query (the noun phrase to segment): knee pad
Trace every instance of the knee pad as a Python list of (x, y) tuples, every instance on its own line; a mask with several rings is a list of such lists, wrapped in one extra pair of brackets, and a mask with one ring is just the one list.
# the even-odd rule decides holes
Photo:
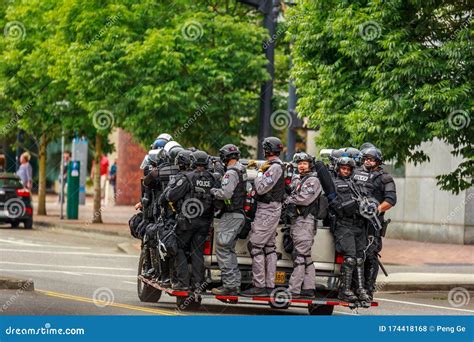
[(352, 257), (348, 256), (346, 257), (344, 257), (344, 263), (352, 267), (356, 265), (357, 263), (356, 259)]
[(265, 245), (263, 249), (264, 249), (264, 255), (266, 256), (272, 254), (276, 254), (276, 246), (274, 245)]
[(306, 255), (305, 257), (306, 267), (312, 266), (313, 265), (313, 261), (311, 255)]
[(264, 255), (263, 247), (259, 247), (253, 244), (249, 241), (248, 240), (247, 247), (247, 248), (252, 258), (259, 255)]

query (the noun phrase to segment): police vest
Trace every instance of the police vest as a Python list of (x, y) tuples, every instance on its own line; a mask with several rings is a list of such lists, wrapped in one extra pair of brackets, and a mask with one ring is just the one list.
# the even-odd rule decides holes
[[(313, 202), (306, 206), (298, 205), (296, 205), (297, 214), (298, 216), (302, 216), (305, 218), (310, 214), (311, 214), (316, 218), (318, 218), (319, 208), (319, 200), (321, 196), (318, 196)], [(317, 173), (309, 173), (302, 178), (301, 181), (296, 188), (297, 192), (301, 191), (302, 188), (306, 180), (310, 178), (311, 177), (317, 177)]]
[(336, 176), (333, 180), (335, 186), (336, 192), (341, 201), (339, 208), (345, 217), (352, 217), (358, 213), (358, 203), (354, 198), (355, 194), (353, 193), (349, 184), (349, 183), (353, 181), (349, 178), (343, 178)]
[(371, 172), (367, 171), (361, 167), (356, 169), (352, 177), (355, 183), (361, 186), (363, 191), (364, 191), (363, 195), (375, 198), (380, 204), (384, 199), (384, 186), (381, 180), (381, 176), (385, 173), (382, 169), (375, 171)]
[(234, 190), (233, 194), (230, 201), (225, 201), (225, 211), (228, 212), (242, 211), (244, 207), (245, 197), (246, 199), (246, 194), (247, 176), (246, 169), (242, 167), (238, 168), (234, 166), (227, 169), (230, 170), (235, 170), (238, 175), (238, 183)]
[(283, 166), (280, 161), (271, 161), (270, 164), (278, 164), (282, 169), (282, 173), (280, 177), (274, 185), (272, 189), (268, 192), (262, 195), (257, 194), (256, 199), (260, 202), (266, 203), (275, 202), (283, 202), (283, 200), (285, 193), (285, 184), (284, 171)]
[(168, 185), (170, 181), (171, 176), (175, 176), (179, 171), (179, 167), (175, 165), (171, 165), (167, 163), (164, 163), (158, 166), (158, 178), (160, 186), (160, 192), (163, 192), (164, 190)]
[(185, 197), (185, 201), (191, 199), (197, 199), (197, 206), (200, 208), (197, 208), (200, 214), (199, 216), (212, 216), (214, 208), (213, 203), (213, 197), (211, 194), (210, 189), (216, 186), (216, 179), (214, 175), (210, 172), (206, 170), (204, 171), (195, 171), (197, 170), (184, 174), (188, 180), (190, 184), (191, 190)]

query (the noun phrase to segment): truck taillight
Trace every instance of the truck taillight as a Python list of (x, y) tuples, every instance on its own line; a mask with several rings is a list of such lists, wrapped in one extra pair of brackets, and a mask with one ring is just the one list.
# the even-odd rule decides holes
[(338, 253), (336, 253), (336, 258), (335, 263), (338, 264), (342, 264), (344, 260), (344, 256), (342, 254)]
[(26, 209), (25, 207), (25, 211), (27, 215), (32, 216), (33, 213), (33, 209), (31, 207), (27, 207)]
[(30, 191), (27, 189), (16, 189), (16, 192), (18, 196), (23, 197), (30, 197)]
[(212, 253), (212, 243), (211, 243), (213, 235), (213, 230), (212, 228), (209, 232), (209, 234), (204, 244), (204, 255), (211, 255)]

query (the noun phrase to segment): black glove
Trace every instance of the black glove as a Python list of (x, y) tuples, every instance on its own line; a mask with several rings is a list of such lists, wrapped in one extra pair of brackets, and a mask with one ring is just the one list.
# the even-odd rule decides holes
[(338, 217), (343, 217), (342, 202), (341, 198), (338, 195), (329, 202), (329, 207), (332, 212)]

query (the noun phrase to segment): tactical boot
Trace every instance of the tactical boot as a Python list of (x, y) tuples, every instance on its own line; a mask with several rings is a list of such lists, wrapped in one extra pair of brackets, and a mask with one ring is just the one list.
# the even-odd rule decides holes
[(365, 282), (364, 279), (364, 260), (361, 258), (357, 258), (356, 271), (356, 293), (358, 297), (359, 300), (363, 302), (370, 302), (371, 300), (370, 296), (368, 295), (367, 291), (364, 287)]
[(224, 286), (221, 286), (217, 288), (214, 288), (211, 290), (212, 294), (222, 296), (238, 296), (239, 294), (239, 288), (237, 287), (233, 288), (229, 288)]
[(301, 297), (306, 298), (315, 298), (315, 291), (312, 289), (303, 289), (301, 292)]
[(242, 292), (241, 295), (247, 297), (266, 297), (268, 294), (266, 288), (260, 287), (254, 287)]
[(353, 302), (357, 301), (357, 297), (351, 289), (351, 286), (353, 271), (356, 264), (356, 260), (350, 257), (346, 257), (341, 267), (341, 275), (340, 282), (341, 280), (338, 296), (339, 299), (348, 302)]

